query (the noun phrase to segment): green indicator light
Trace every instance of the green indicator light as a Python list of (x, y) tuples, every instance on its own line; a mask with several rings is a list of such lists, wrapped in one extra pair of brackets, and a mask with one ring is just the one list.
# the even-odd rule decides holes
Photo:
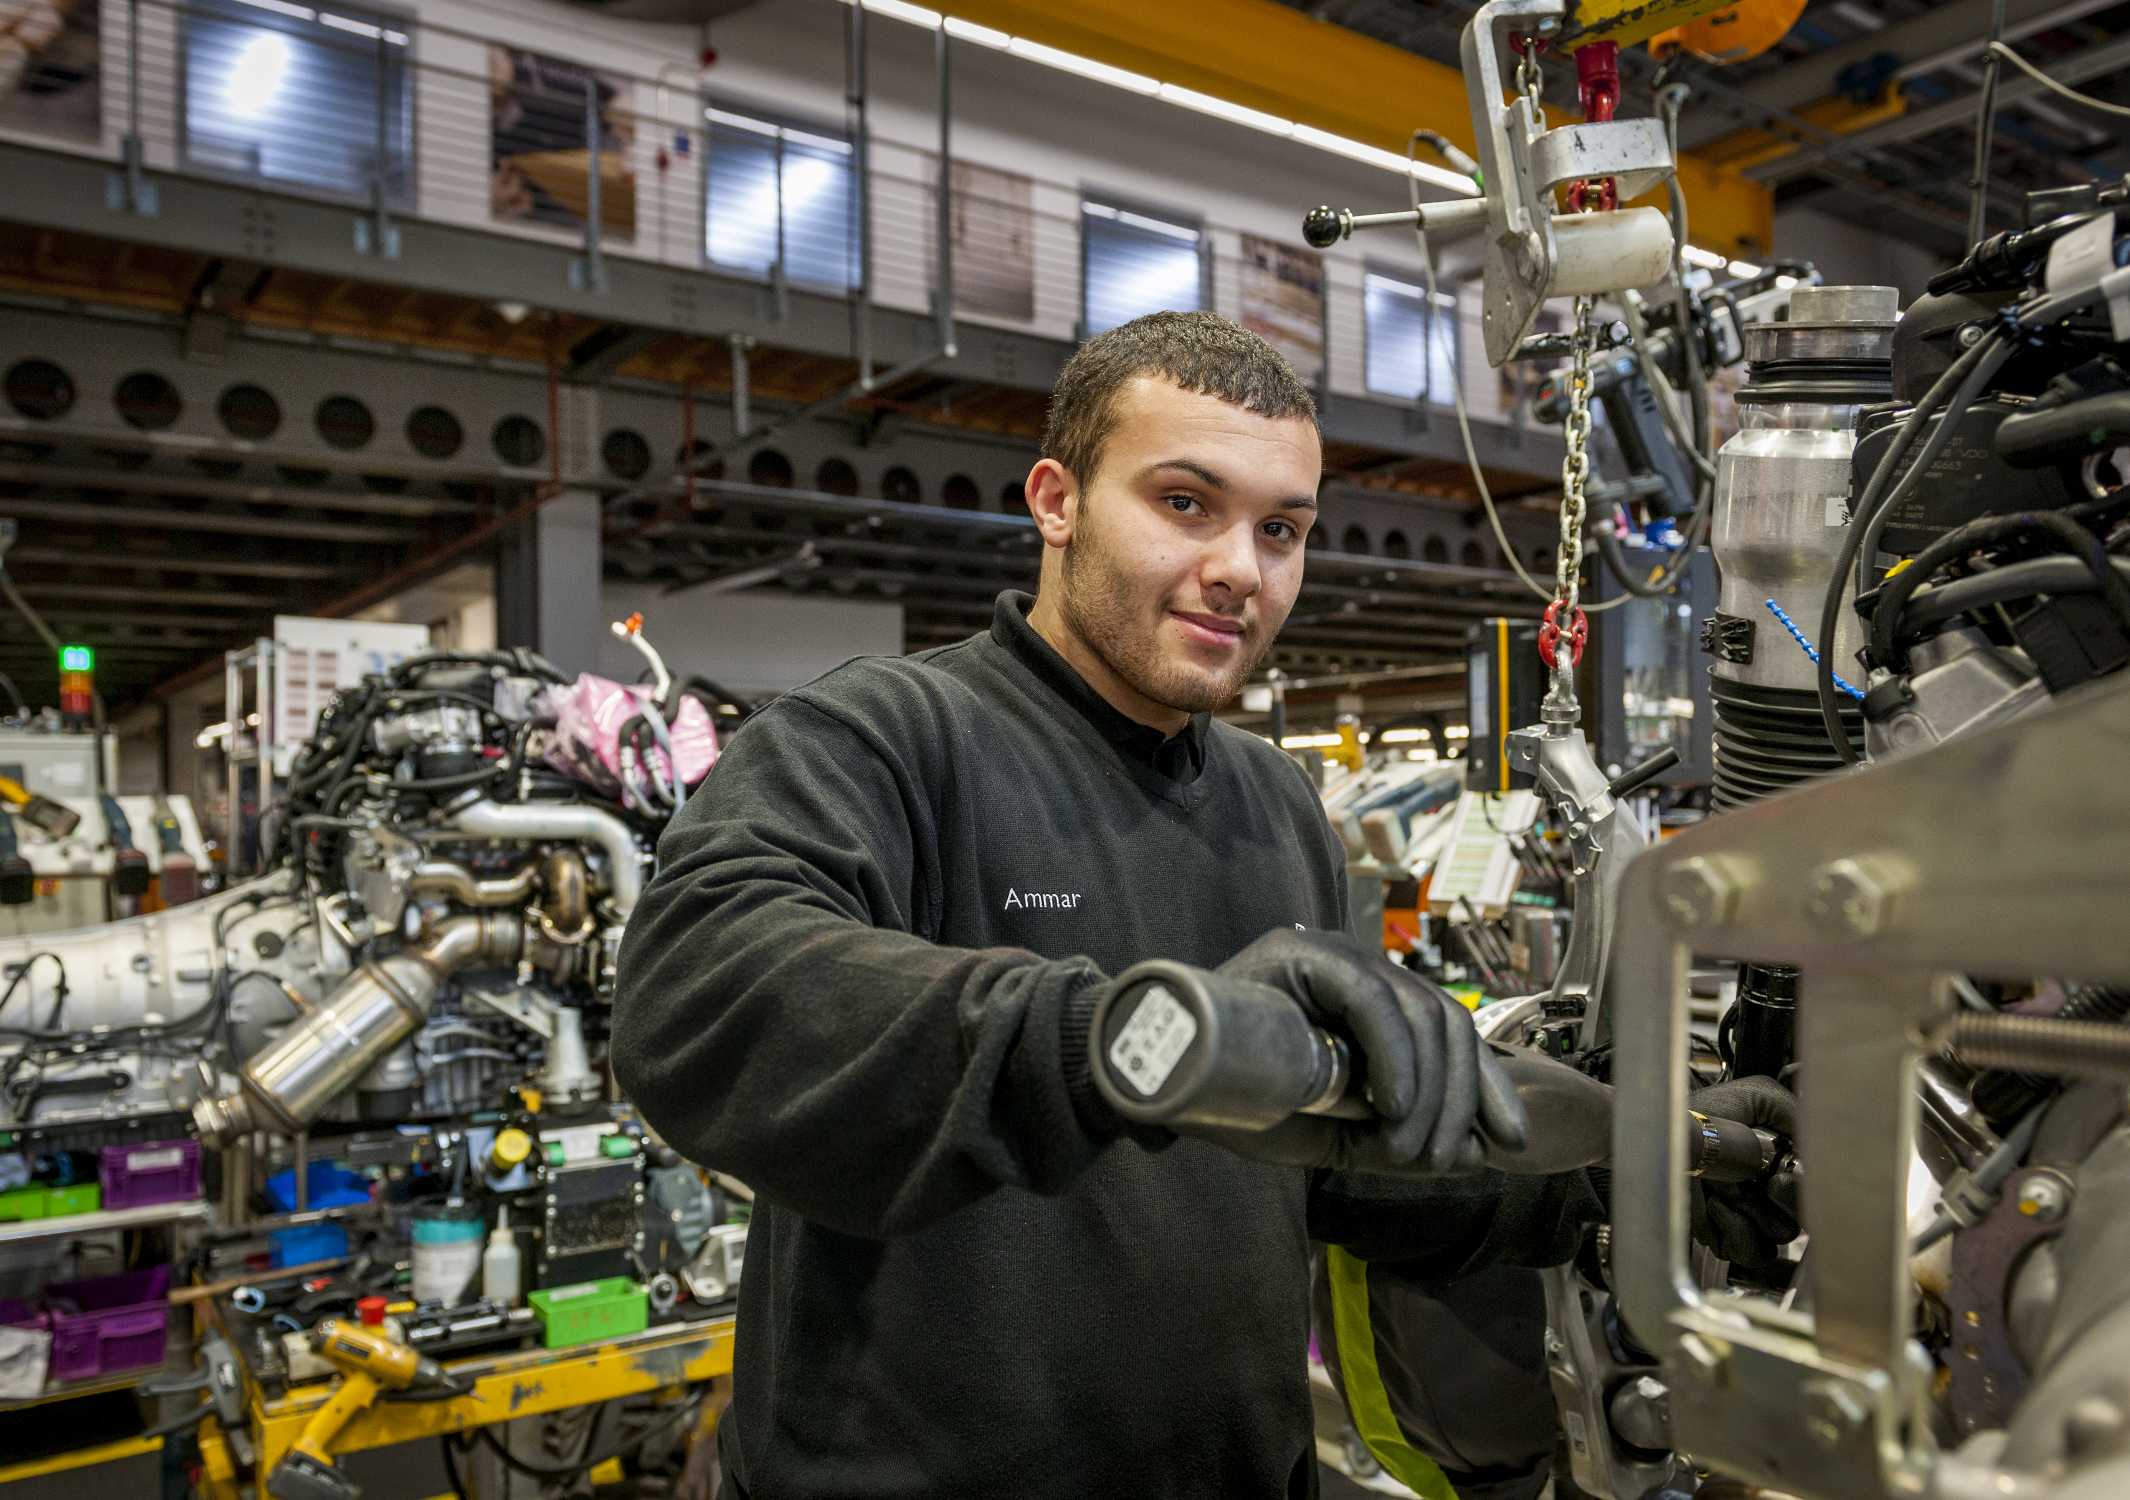
[(92, 672), (94, 668), (94, 653), (92, 648), (86, 645), (73, 644), (62, 647), (60, 655), (61, 670), (68, 672)]

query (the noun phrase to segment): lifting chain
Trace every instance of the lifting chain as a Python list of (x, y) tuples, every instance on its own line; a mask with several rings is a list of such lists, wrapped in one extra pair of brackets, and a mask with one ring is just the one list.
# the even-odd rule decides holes
[[(1588, 635), (1587, 616), (1579, 605), (1579, 574), (1586, 508), (1585, 487), (1589, 472), (1588, 440), (1590, 424), (1591, 356), (1594, 340), (1594, 298), (1580, 295), (1573, 303), (1568, 409), (1564, 424), (1564, 445), (1555, 599), (1546, 608), (1539, 639), (1540, 655), (1555, 679), (1548, 700), (1558, 698), (1563, 708), (1574, 709), (1572, 668), (1579, 664)], [(1557, 649), (1564, 641), (1568, 648), (1565, 656)]]
[(1538, 53), (1545, 43), (1532, 37), (1515, 38), (1512, 45), (1518, 54), (1515, 80), (1518, 93), (1530, 103), (1536, 128), (1544, 130), (1543, 91), (1543, 74), (1537, 59)]
[[(1585, 509), (1584, 488), (1589, 474), (1588, 441), (1590, 422), (1590, 362), (1594, 339), (1594, 299), (1584, 295), (1574, 299), (1568, 412), (1564, 426), (1565, 445), (1555, 596), (1545, 611), (1539, 635), (1539, 653), (1552, 678), (1542, 711), (1549, 722), (1573, 725), (1581, 715), (1573, 687), (1573, 669), (1580, 663), (1588, 636), (1587, 616), (1579, 606), (1579, 577)], [(1529, 36), (1513, 40), (1518, 57), (1515, 76), (1517, 92), (1529, 103), (1536, 128), (1544, 130), (1543, 75), (1537, 56), (1545, 43)], [(1577, 194), (1573, 207), (1581, 212), (1599, 207), (1600, 200), (1595, 193)]]

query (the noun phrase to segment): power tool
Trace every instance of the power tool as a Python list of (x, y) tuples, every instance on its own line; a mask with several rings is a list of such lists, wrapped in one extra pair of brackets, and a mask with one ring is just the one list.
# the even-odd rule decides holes
[[(1345, 1038), (1322, 1028), (1282, 994), (1215, 993), (1193, 968), (1163, 960), (1148, 960), (1127, 971), (1094, 1014), (1095, 1086), (1119, 1115), (1138, 1124), (1265, 1130), (1298, 1113), (1357, 1120), (1374, 1114), (1366, 1099), (1366, 1061)], [(1610, 1156), (1615, 1095), (1612, 1087), (1540, 1052), (1492, 1044), (1507, 1077), (1529, 1114), (1533, 1136), (1520, 1150), (1488, 1142), (1487, 1164), (1513, 1174), (1553, 1174), (1603, 1162)], [(1694, 1112), (1688, 1173), (1709, 1182), (1743, 1182), (1766, 1176), (1786, 1163), (1784, 1142), (1767, 1130)]]
[(440, 1365), (378, 1329), (335, 1318), (322, 1319), (310, 1336), (317, 1355), (342, 1370), (337, 1386), (269, 1476), (266, 1490), (277, 1500), (359, 1500), (360, 1488), (333, 1464), (332, 1443), (349, 1422), (389, 1391), (424, 1389), (463, 1393), (471, 1389), (471, 1382), (446, 1372)]

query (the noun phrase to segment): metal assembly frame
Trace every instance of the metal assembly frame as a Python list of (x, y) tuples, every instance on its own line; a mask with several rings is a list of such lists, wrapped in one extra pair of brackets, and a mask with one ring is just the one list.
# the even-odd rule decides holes
[[(1616, 1116), (1613, 1269), (1626, 1316), (1638, 1340), (1659, 1354), (1670, 1386), (1678, 1444), (1705, 1464), (1806, 1497), (2017, 1494), (2016, 1478), (1933, 1448), (1923, 1411), (1931, 1370), (1911, 1333), (1904, 1186), (1915, 1136), (1917, 1063), (1953, 1012), (1951, 974), (2017, 978), (2049, 974), (2091, 982), (2130, 983), (2130, 946), (2122, 942), (2120, 882), (2130, 835), (2130, 799), (2119, 790), (2120, 747), (2130, 733), (2130, 682), (2099, 685), (2016, 724), (1729, 813), (1650, 850), (1626, 871), (1611, 965), (1618, 1091), (1639, 1105)], [(1704, 1295), (1688, 1269), (1687, 1109), (1688, 966), (1693, 953), (1789, 964), (1800, 968), (1799, 1059), (1808, 1080), (1800, 1115), (1811, 1313)]]

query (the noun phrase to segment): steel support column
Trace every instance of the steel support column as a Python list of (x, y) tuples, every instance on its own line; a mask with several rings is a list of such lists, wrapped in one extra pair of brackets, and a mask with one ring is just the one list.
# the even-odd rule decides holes
[(602, 565), (600, 502), (590, 491), (560, 494), (501, 534), (496, 559), (496, 585), (498, 645), (532, 647), (567, 672), (590, 671), (596, 666), (600, 637), (606, 628), (600, 601)]

